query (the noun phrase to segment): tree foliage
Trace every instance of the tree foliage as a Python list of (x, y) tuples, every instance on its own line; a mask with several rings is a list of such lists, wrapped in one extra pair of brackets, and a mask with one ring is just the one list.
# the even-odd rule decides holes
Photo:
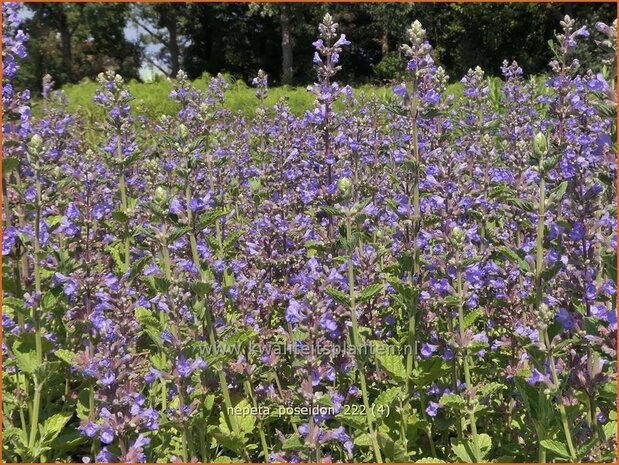
[[(443, 66), (452, 80), (457, 80), (470, 68), (481, 66), (491, 75), (499, 73), (502, 60), (517, 57), (526, 74), (546, 73), (549, 56), (547, 42), (551, 39), (560, 19), (567, 13), (592, 26), (596, 20), (612, 22), (616, 15), (616, 5), (612, 3), (338, 3), (255, 4), (238, 3), (28, 3), (32, 16), (24, 26), (31, 38), (29, 55), (19, 82), (31, 88), (39, 87), (42, 76), (50, 72), (59, 83), (77, 82), (85, 77), (91, 78), (104, 69), (114, 69), (128, 77), (138, 77), (140, 66), (150, 65), (173, 77), (183, 68), (192, 79), (207, 73), (227, 72), (247, 81), (260, 69), (266, 70), (274, 83), (307, 84), (313, 80), (312, 57), (316, 22), (328, 11), (348, 32), (353, 45), (343, 60), (343, 78), (356, 84), (371, 82), (380, 83), (394, 79), (402, 70), (398, 45), (404, 37), (405, 27), (417, 18), (426, 26), (429, 39), (439, 47), (434, 50), (435, 59)], [(134, 43), (125, 37), (127, 29), (138, 38)]]

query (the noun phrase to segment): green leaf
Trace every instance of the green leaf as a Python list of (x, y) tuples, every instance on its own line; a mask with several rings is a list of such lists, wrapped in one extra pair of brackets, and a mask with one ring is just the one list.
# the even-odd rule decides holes
[(291, 436), (286, 438), (282, 446), (283, 451), (284, 450), (299, 450), (304, 448), (305, 447), (303, 442), (302, 441), (300, 436), (296, 434), (294, 434)]
[(65, 433), (58, 436), (54, 439), (52, 447), (56, 454), (60, 454), (71, 451), (75, 451), (78, 446), (87, 442), (88, 438), (84, 436), (78, 431), (70, 431), (72, 432)]
[(570, 454), (568, 449), (566, 445), (559, 441), (550, 439), (540, 441), (540, 443), (544, 448), (561, 457), (566, 458), (570, 458)]
[(223, 217), (227, 215), (230, 211), (222, 210), (214, 210), (209, 212), (201, 214), (198, 219), (196, 225), (196, 230), (200, 231), (208, 227), (213, 225), (218, 219)]
[(418, 368), (413, 370), (413, 376), (416, 382), (419, 387), (424, 387), (429, 385), (436, 380), (450, 372), (450, 366), (440, 357), (434, 356), (428, 359), (420, 361)]
[(382, 391), (376, 398), (374, 402), (372, 407), (372, 411), (376, 418), (382, 418), (388, 416), (391, 406), (398, 397), (401, 391), (400, 387), (393, 387)]
[(40, 426), (41, 430), (41, 434), (42, 442), (46, 444), (51, 443), (62, 431), (66, 424), (70, 421), (73, 416), (73, 414), (69, 412), (61, 412), (53, 415), (45, 420), (43, 424)]
[(213, 432), (213, 436), (216, 440), (221, 446), (230, 450), (234, 452), (238, 453), (242, 450), (246, 440), (242, 437), (233, 433), (232, 433), (227, 429), (224, 431), (217, 430)]
[(526, 272), (530, 272), (530, 267), (527, 261), (520, 257), (517, 252), (505, 246), (497, 246), (497, 250), (507, 256), (510, 260), (519, 265), (521, 271)]
[(375, 348), (376, 358), (385, 371), (387, 372), (389, 376), (397, 382), (403, 382), (406, 378), (406, 371), (402, 357), (398, 354), (389, 353), (393, 346), (388, 346), (385, 344), (376, 343)]
[(33, 374), (39, 366), (36, 351), (33, 347), (28, 344), (24, 344), (22, 341), (18, 340), (13, 345), (13, 350), (18, 370), (24, 373)]
[(213, 290), (213, 286), (209, 283), (198, 281), (191, 283), (190, 288), (197, 296), (204, 297), (208, 296)]
[(16, 169), (19, 165), (19, 159), (15, 157), (2, 157), (2, 167), (3, 173), (8, 173), (8, 172)]
[(128, 214), (126, 212), (119, 210), (117, 210), (112, 212), (112, 217), (121, 223), (125, 223), (129, 222), (130, 218)]
[(220, 456), (211, 461), (214, 463), (234, 463), (232, 459), (230, 457), (226, 456)]
[(460, 304), (460, 300), (457, 296), (451, 295), (447, 295), (443, 300), (443, 304), (447, 306), (458, 307)]
[(409, 462), (409, 457), (407, 453), (406, 448), (401, 442), (400, 440), (395, 441), (388, 436), (382, 433), (378, 433), (378, 439), (379, 445), (385, 456), (390, 462), (403, 463)]
[(173, 243), (175, 242), (181, 237), (187, 233), (191, 230), (189, 227), (182, 227), (178, 228), (174, 228), (169, 234), (167, 238), (167, 242), (169, 243)]
[(367, 425), (365, 416), (357, 414), (344, 413), (340, 413), (334, 417), (340, 423), (351, 427), (359, 430), (363, 430)]
[(479, 461), (483, 461), (492, 448), (492, 439), (488, 434), (482, 433), (477, 435), (478, 441), (478, 446), (481, 453), (481, 457), (479, 457)]
[(62, 361), (69, 365), (74, 365), (75, 359), (78, 355), (73, 352), (65, 349), (58, 349), (54, 351), (54, 356), (55, 356)]
[(475, 463), (476, 461), (471, 441), (466, 441), (453, 439), (452, 442), (452, 450), (457, 457), (464, 463)]
[(466, 405), (466, 401), (460, 395), (451, 393), (442, 395), (439, 401), (440, 404), (447, 407), (457, 409), (463, 409)]
[(8, 314), (11, 310), (16, 313), (19, 313), (25, 316), (29, 316), (30, 312), (26, 310), (23, 300), (15, 297), (10, 296), (6, 296), (2, 298), (2, 310), (3, 314)]
[(430, 457), (426, 457), (418, 460), (414, 463), (446, 463), (446, 462), (437, 458)]
[(481, 310), (477, 309), (471, 311), (464, 316), (464, 329), (466, 329), (473, 325), (474, 323), (482, 314)]
[(478, 388), (478, 394), (483, 397), (487, 397), (492, 395), (505, 389), (505, 385), (501, 383), (495, 382), (491, 382), (487, 384)]
[(552, 267), (544, 269), (541, 274), (542, 279), (545, 283), (546, 282), (550, 280), (562, 269), (563, 265), (562, 261), (558, 261)]
[(139, 324), (143, 327), (152, 327), (160, 330), (160, 323), (158, 319), (153, 315), (151, 311), (143, 307), (137, 307), (134, 312), (135, 317)]
[[(256, 417), (251, 412), (252, 407), (248, 401), (243, 399), (234, 407), (234, 411), (229, 413), (230, 421), (237, 426), (239, 433), (243, 436), (253, 431), (256, 423)], [(220, 414), (219, 426), (219, 430), (224, 433), (232, 433), (228, 427), (223, 410)]]
[(209, 417), (214, 405), (215, 399), (215, 395), (213, 394), (209, 394), (205, 396), (205, 398), (203, 404), (206, 419), (207, 418)]
[(604, 433), (605, 438), (608, 439), (616, 436), (617, 430), (617, 421), (610, 421), (605, 424), (604, 424), (602, 428)]
[[(567, 181), (563, 181), (559, 186), (552, 190), (549, 196), (549, 201), (550, 199), (551, 203), (557, 203), (561, 200), (565, 193), (568, 185)], [(548, 205), (549, 208), (552, 205)]]
[(230, 233), (229, 233), (224, 242), (223, 243), (223, 251), (225, 251), (233, 244), (243, 235), (243, 231), (235, 231)]
[(258, 334), (255, 330), (246, 330), (245, 331), (241, 331), (234, 334), (223, 341), (222, 344), (230, 348), (240, 348), (244, 344), (252, 340), (257, 338)]
[(343, 217), (344, 213), (340, 210), (334, 207), (330, 206), (322, 206), (320, 209), (325, 213), (331, 216)]
[(164, 293), (168, 291), (172, 284), (171, 281), (165, 278), (159, 277), (154, 277), (154, 283), (156, 288), (159, 292)]
[(90, 413), (89, 405), (90, 387), (85, 388), (80, 390), (78, 396), (76, 406), (76, 411), (77, 417), (81, 420), (87, 419)]
[(381, 283), (377, 283), (366, 287), (365, 288), (361, 290), (359, 297), (361, 301), (366, 301), (370, 300), (373, 296), (380, 292), (384, 287), (385, 286)]
[(337, 303), (347, 308), (349, 308), (350, 304), (349, 296), (343, 292), (339, 290), (332, 288), (326, 288), (325, 293), (332, 297), (336, 302)]
[(137, 277), (146, 265), (151, 259), (151, 255), (146, 255), (133, 262), (131, 265), (129, 277), (129, 281), (131, 281)]
[(360, 447), (369, 447), (372, 445), (372, 441), (371, 437), (368, 433), (364, 433), (354, 438), (354, 445)]

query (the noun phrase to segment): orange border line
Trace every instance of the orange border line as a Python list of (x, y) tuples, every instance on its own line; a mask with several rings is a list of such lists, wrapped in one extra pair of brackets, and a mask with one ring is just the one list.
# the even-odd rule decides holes
[[(234, 2), (211, 0), (200, 0), (192, 3), (613, 3), (618, 6), (617, 15), (619, 21), (619, 0), (612, 2), (601, 0), (573, 0), (568, 2), (557, 0), (514, 0), (510, 1), (498, 0), (458, 0), (454, 1), (446, 0), (419, 0), (412, 2), (405, 0), (334, 0), (330, 2), (315, 0), (273, 0), (269, 1), (253, 0), (238, 0)], [(3, 462), (2, 457), (3, 443), (2, 420), (2, 361), (0, 358), (0, 462)], [(114, 3), (107, 0), (68, 0), (64, 2), (59, 1), (31, 0), (32, 3)], [(115, 3), (188, 3), (181, 0), (117, 0)], [(619, 463), (619, 422), (618, 420), (616, 438), (617, 454), (615, 463)], [(616, 180), (617, 202), (619, 206), (619, 176)], [(244, 462), (243, 465), (261, 465), (266, 462)], [(3, 209), (0, 209), (0, 234), (2, 231)], [(3, 300), (2, 281), (0, 278), (0, 304)], [(14, 462), (23, 465), (38, 465), (30, 462)], [(0, 186), (3, 182), (2, 168), (0, 164)], [(0, 323), (0, 344), (2, 343), (3, 331)], [(619, 228), (619, 209), (617, 215), (616, 232)], [(367, 463), (351, 462), (351, 465), (367, 465)], [(522, 465), (522, 463), (513, 463), (502, 463), (502, 465)], [(619, 411), (619, 388), (617, 394), (617, 405)], [(193, 465), (193, 463), (180, 462), (179, 465)], [(82, 463), (68, 463), (65, 465), (85, 465)], [(2, 124), (3, 112), (0, 112), (0, 127)], [(459, 462), (450, 462), (455, 465), (467, 465)], [(26, 0), (18, 0), (14, 3), (26, 3)], [(616, 119), (617, 126), (619, 129), (619, 113)], [(2, 50), (2, 38), (0, 34), (0, 50)], [(162, 465), (158, 463), (146, 463), (146, 465)], [(304, 462), (299, 465), (315, 465), (310, 463)], [(619, 312), (619, 300), (615, 310)], [(617, 337), (617, 346), (619, 346), (619, 331)], [(2, 71), (0, 67), (0, 83), (2, 78)], [(2, 134), (0, 130), (0, 145), (2, 142)], [(616, 55), (619, 63), (619, 48)], [(580, 462), (575, 465), (590, 465)], [(2, 152), (0, 147), (0, 162), (2, 159)], [(619, 254), (618, 254), (617, 265), (619, 270)], [(2, 26), (2, 20), (0, 16), (0, 30)], [(614, 142), (619, 143), (619, 130), (618, 139)], [(3, 259), (0, 255), (0, 265)]]

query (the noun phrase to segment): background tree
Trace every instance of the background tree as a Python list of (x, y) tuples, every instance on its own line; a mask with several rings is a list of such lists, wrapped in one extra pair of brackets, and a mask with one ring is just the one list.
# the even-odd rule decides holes
[[(103, 69), (115, 69), (127, 78), (138, 77), (141, 65), (151, 65), (167, 76), (175, 76), (182, 67), (193, 80), (203, 74), (229, 73), (248, 82), (261, 67), (268, 73), (272, 84), (308, 84), (315, 78), (312, 59), (316, 25), (328, 10), (352, 43), (348, 53), (341, 57), (343, 70), (339, 78), (355, 84), (368, 83), (384, 84), (397, 78), (404, 68), (397, 45), (403, 41), (407, 26), (416, 18), (421, 21), (433, 46), (435, 60), (443, 66), (453, 81), (458, 80), (470, 68), (481, 66), (490, 75), (498, 75), (503, 59), (517, 59), (526, 75), (546, 73), (550, 54), (547, 42), (553, 38), (563, 16), (568, 14), (593, 29), (595, 21), (611, 23), (616, 16), (616, 4), (609, 3), (267, 3), (28, 3), (31, 16), (25, 23), (26, 32), (30, 35), (29, 54), (16, 85), (37, 89), (44, 74), (51, 73), (59, 84), (78, 81), (86, 77), (93, 79)], [(582, 47), (596, 47), (592, 40)], [(593, 61), (582, 66), (598, 66)], [(582, 53), (586, 57), (596, 54)]]
[(20, 76), (20, 83), (32, 89), (40, 88), (42, 78), (46, 74), (50, 73), (58, 84), (77, 82), (86, 77), (92, 77), (107, 69), (114, 69), (128, 78), (138, 77), (138, 72), (140, 65), (140, 47), (127, 41), (124, 32), (129, 5), (121, 3), (27, 3), (32, 15), (24, 24), (24, 28), (30, 36), (28, 47), (29, 53), (23, 64), (23, 76)]
[(169, 76), (175, 77), (180, 69), (184, 54), (189, 42), (185, 34), (187, 25), (190, 20), (188, 14), (190, 9), (188, 4), (182, 3), (139, 3), (131, 5), (130, 14), (130, 20), (141, 30), (140, 41), (145, 46), (152, 45), (156, 46), (156, 51), (144, 53), (144, 59), (150, 64)]

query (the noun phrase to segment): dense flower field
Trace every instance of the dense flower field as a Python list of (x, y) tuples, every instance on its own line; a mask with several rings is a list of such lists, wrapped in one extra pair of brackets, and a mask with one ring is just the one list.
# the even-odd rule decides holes
[[(216, 76), (205, 93), (195, 90), (181, 72), (169, 97), (178, 104), (178, 114), (149, 120), (115, 73), (101, 74), (95, 99), (109, 117), (92, 128), (67, 111), (64, 96), (45, 80), (41, 117), (32, 117), (29, 91), (16, 92), (11, 84), (26, 53), (27, 37), (20, 31), (16, 5), (3, 3), (3, 314), (2, 433), (4, 461), (123, 462), (335, 461), (378, 462), (520, 462), (611, 461), (615, 457), (617, 424), (616, 365), (616, 26), (599, 23), (589, 30), (566, 16), (552, 46), (554, 54), (545, 86), (524, 78), (517, 63), (504, 62), (502, 83), (491, 82), (478, 67), (463, 77), (464, 95), (456, 100), (444, 92), (449, 78), (434, 62), (422, 25), (413, 22), (401, 51), (409, 73), (389, 101), (367, 98), (335, 83), (339, 58), (350, 44), (329, 15), (324, 17), (315, 46), (315, 108), (301, 118), (292, 115), (284, 100), (273, 107), (260, 106), (251, 122), (223, 108), (227, 83)], [(580, 68), (574, 52), (580, 40), (596, 40), (600, 46), (600, 74)], [(268, 76), (261, 71), (254, 81), (258, 100), (267, 97)]]

